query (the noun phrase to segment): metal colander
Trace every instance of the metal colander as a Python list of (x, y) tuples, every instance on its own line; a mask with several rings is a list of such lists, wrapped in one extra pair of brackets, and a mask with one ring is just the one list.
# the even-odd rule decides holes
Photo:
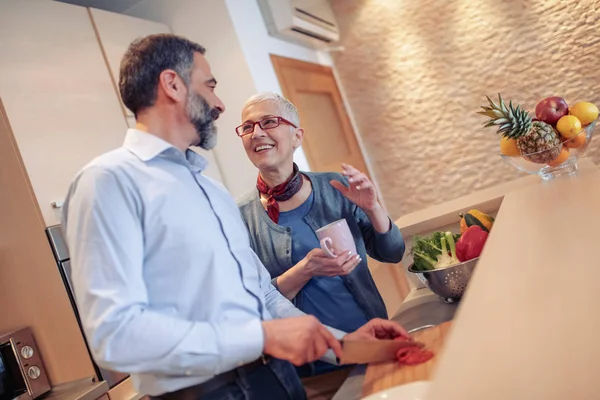
[(415, 274), (432, 292), (443, 298), (446, 302), (450, 303), (458, 301), (463, 295), (479, 258), (477, 258), (458, 264), (443, 268), (425, 271), (418, 271), (413, 269), (414, 263), (408, 267), (408, 271)]

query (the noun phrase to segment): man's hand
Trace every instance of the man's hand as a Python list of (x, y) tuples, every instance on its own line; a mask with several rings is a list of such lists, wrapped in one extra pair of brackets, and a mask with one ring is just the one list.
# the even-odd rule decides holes
[(394, 339), (401, 336), (402, 337), (410, 338), (410, 337), (404, 328), (397, 323), (393, 321), (377, 318), (371, 320), (353, 333), (350, 333), (344, 336), (343, 340), (356, 340), (365, 339), (369, 340), (386, 339)]
[(337, 357), (341, 357), (342, 352), (341, 345), (337, 339), (313, 316), (308, 315), (306, 316), (278, 319), (262, 322), (264, 334), (264, 353), (272, 356), (276, 358), (286, 360), (297, 366), (320, 359), (326, 353), (328, 349), (332, 349)]

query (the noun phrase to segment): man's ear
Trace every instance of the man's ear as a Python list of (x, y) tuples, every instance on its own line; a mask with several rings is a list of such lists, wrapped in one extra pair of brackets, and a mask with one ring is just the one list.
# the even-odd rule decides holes
[(166, 96), (177, 102), (181, 101), (185, 98), (186, 90), (184, 83), (175, 71), (170, 69), (166, 69), (160, 73), (159, 78), (159, 85), (160, 89), (164, 92)]
[(294, 149), (296, 149), (300, 147), (303, 141), (304, 136), (304, 132), (303, 128), (297, 128), (294, 133), (293, 142)]

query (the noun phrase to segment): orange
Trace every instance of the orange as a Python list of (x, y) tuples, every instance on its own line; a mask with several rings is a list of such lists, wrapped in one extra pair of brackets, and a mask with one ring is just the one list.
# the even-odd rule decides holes
[(587, 125), (597, 119), (599, 114), (599, 110), (597, 106), (592, 103), (588, 102), (578, 102), (570, 108), (569, 113), (579, 119), (582, 125)]
[(580, 134), (571, 139), (567, 139), (563, 142), (563, 146), (565, 146), (569, 148), (579, 148), (583, 146), (586, 142), (587, 141), (585, 132), (581, 132)]
[(569, 149), (565, 147), (563, 147), (563, 148), (559, 154), (555, 159), (548, 163), (548, 165), (552, 167), (556, 167), (558, 166), (567, 160), (569, 156)]
[(578, 118), (572, 115), (565, 115), (559, 119), (557, 123), (556, 128), (562, 136), (569, 139), (574, 137), (581, 132), (582, 128), (582, 124)]
[(509, 138), (505, 137), (502, 137), (500, 141), (500, 150), (501, 154), (508, 156), (520, 156), (521, 154), (517, 146), (516, 140), (514, 139)]

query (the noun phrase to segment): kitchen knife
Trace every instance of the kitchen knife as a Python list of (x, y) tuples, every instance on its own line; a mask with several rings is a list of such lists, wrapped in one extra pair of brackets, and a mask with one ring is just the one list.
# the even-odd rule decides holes
[(424, 347), (423, 343), (411, 341), (391, 340), (346, 340), (341, 341), (342, 347), (342, 357), (337, 361), (341, 364), (364, 364), (389, 361), (395, 360), (398, 350), (402, 348), (418, 346), (420, 348)]

